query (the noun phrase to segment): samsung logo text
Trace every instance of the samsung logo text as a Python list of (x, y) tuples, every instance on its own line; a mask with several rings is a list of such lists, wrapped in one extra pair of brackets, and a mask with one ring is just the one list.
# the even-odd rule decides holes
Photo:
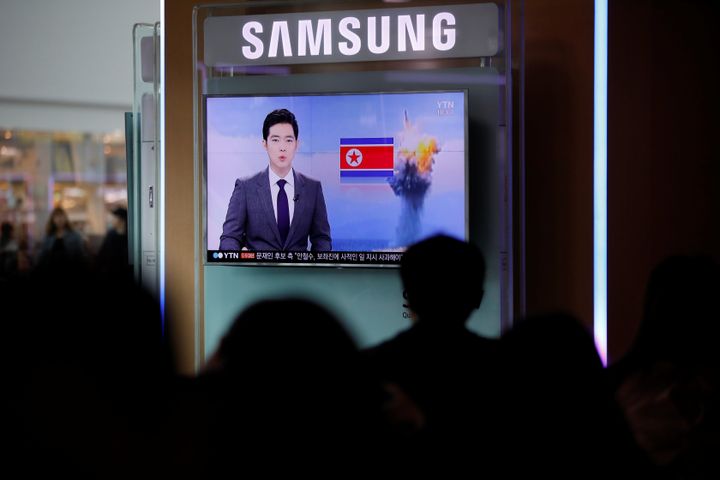
[[(360, 18), (353, 16), (344, 17), (334, 24), (331, 18), (313, 20), (303, 19), (298, 20), (296, 25), (297, 37), (292, 37), (288, 21), (273, 21), (268, 32), (261, 22), (253, 21), (245, 23), (242, 28), (242, 37), (247, 44), (242, 46), (242, 55), (249, 60), (256, 60), (266, 54), (268, 58), (283, 57), (333, 55), (335, 48), (341, 55), (350, 56), (358, 54), (364, 43), (372, 54), (379, 55), (386, 54), (392, 48), (394, 52), (425, 51), (428, 46), (438, 51), (446, 51), (452, 49), (456, 44), (455, 17), (451, 12), (441, 12), (434, 15), (430, 21), (425, 14), (390, 16), (370, 16), (363, 20), (366, 34), (362, 37), (358, 34), (362, 26)], [(431, 32), (429, 46), (426, 32)]]

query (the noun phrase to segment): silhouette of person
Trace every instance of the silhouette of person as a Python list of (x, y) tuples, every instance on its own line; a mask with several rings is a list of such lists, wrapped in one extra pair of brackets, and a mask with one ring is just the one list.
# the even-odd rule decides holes
[(433, 455), (456, 460), (458, 468), (467, 458), (466, 453), (481, 451), (489, 452), (496, 427), (493, 422), (494, 406), (497, 341), (482, 337), (468, 330), (465, 325), (471, 313), (480, 306), (483, 296), (483, 286), (485, 275), (485, 262), (481, 252), (475, 245), (439, 234), (411, 246), (403, 255), (400, 272), (409, 305), (414, 317), (413, 325), (393, 338), (365, 351), (368, 360), (382, 380), (395, 385), (420, 407), (425, 419), (420, 424), (418, 446), (433, 449)]
[(623, 409), (637, 441), (663, 474), (673, 478), (720, 478), (720, 466), (716, 459), (720, 446), (720, 378), (720, 351), (716, 345), (720, 334), (720, 267), (713, 259), (702, 256), (672, 256), (660, 262), (651, 273), (646, 289), (643, 317), (637, 336), (629, 352), (612, 368), (617, 399)]
[(2, 222), (0, 229), (0, 280), (6, 280), (15, 276), (18, 271), (18, 265), (19, 245), (15, 238), (13, 225), (9, 222)]
[[(17, 376), (13, 411), (19, 418), (20, 438), (14, 439), (21, 446), (19, 454), (24, 456), (23, 473), (32, 479), (61, 474), (76, 478), (129, 477), (137, 474), (159, 476), (169, 467), (172, 457), (165, 448), (169, 439), (165, 437), (174, 378), (172, 356), (162, 328), (159, 307), (152, 297), (125, 278), (112, 278), (72, 269), (38, 271), (17, 290), (18, 295), (11, 303), (17, 303), (15, 323), (22, 323), (12, 340), (20, 344), (13, 348), (22, 352), (22, 374)], [(80, 293), (82, 299), (72, 302)], [(40, 293), (43, 301), (36, 301)]]
[(127, 210), (123, 207), (116, 207), (112, 212), (113, 222), (104, 239), (98, 252), (97, 261), (98, 268), (101, 272), (113, 274), (129, 274), (128, 253), (127, 218)]
[(40, 267), (47, 268), (63, 268), (71, 266), (75, 266), (84, 265), (86, 258), (86, 252), (83, 238), (73, 227), (65, 210), (58, 206), (52, 210), (46, 226), (46, 236), (43, 242), (38, 263)]
[(614, 401), (606, 372), (590, 335), (574, 317), (564, 314), (545, 314), (522, 320), (501, 338), (502, 377), (500, 384), (503, 399), (500, 414), (504, 420), (499, 442), (506, 445), (512, 445), (512, 449), (503, 451), (504, 470), (511, 479), (551, 473), (554, 478), (608, 478), (622, 470), (630, 477), (647, 478), (649, 465), (634, 441), (620, 410)]
[(352, 460), (361, 448), (366, 452), (379, 448), (382, 441), (381, 392), (363, 369), (355, 342), (332, 314), (318, 305), (306, 300), (286, 299), (258, 302), (240, 313), (225, 336), (200, 381), (209, 393), (210, 406), (207, 410), (215, 417), (209, 420), (214, 467), (226, 472), (235, 462), (234, 453), (242, 450), (246, 465), (261, 465), (265, 471), (297, 472), (304, 470), (318, 472), (329, 466), (328, 460)]

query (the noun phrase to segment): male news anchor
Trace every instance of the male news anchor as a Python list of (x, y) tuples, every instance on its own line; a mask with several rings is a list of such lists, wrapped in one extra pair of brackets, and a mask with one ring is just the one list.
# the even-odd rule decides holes
[(237, 179), (228, 207), (219, 246), (219, 250), (238, 250), (307, 251), (309, 239), (312, 251), (328, 251), (333, 249), (326, 207), (320, 182), (295, 171), (291, 166), (298, 147), (298, 125), (293, 113), (285, 109), (278, 109), (268, 114), (263, 125), (263, 145), (268, 155), (269, 167), (255, 175), (245, 179)]

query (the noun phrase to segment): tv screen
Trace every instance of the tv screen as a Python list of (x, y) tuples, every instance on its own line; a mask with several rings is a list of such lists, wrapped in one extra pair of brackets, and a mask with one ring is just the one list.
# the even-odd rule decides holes
[(206, 95), (205, 100), (204, 138), (207, 263), (364, 266), (397, 266), (407, 246), (438, 232), (467, 240), (467, 91), (456, 91), (308, 94), (285, 96), (232, 96)]

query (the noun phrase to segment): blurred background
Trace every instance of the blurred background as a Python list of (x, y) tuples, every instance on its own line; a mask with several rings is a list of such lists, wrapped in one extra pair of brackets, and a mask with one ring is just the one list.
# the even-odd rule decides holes
[(160, 3), (156, 0), (130, 0), (119, 2), (108, 0), (0, 0), (0, 33), (0, 222), (13, 237), (28, 268), (36, 260), (50, 212), (58, 206), (66, 211), (72, 225), (84, 238), (88, 253), (95, 255), (112, 222), (111, 210), (127, 206), (127, 174), (124, 125), (124, 113), (132, 110), (133, 92), (133, 25), (137, 23), (156, 23), (160, 17)]

